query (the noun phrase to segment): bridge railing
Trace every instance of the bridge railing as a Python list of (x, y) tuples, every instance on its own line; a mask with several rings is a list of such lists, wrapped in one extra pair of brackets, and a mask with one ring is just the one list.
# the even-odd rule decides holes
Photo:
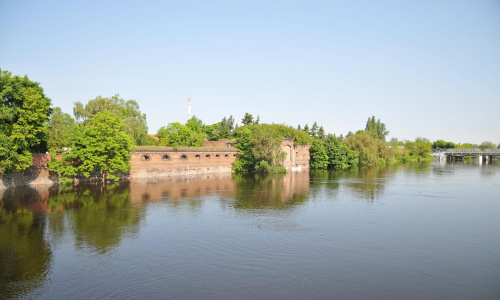
[(476, 155), (474, 154), (481, 155), (500, 155), (500, 148), (496, 148), (486, 149), (482, 150), (478, 148), (469, 149), (465, 148), (454, 148), (452, 149), (448, 149), (443, 153), (446, 155), (460, 154), (467, 155)]

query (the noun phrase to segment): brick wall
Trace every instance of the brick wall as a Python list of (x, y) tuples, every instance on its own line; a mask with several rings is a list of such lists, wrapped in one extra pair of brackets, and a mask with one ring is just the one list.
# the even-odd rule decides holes
[(225, 150), (206, 148), (198, 148), (188, 151), (184, 150), (180, 151), (175, 151), (170, 149), (158, 150), (138, 150), (131, 155), (131, 161), (132, 167), (130, 173), (130, 178), (162, 177), (179, 176), (198, 174), (231, 173), (232, 164), (237, 157), (237, 150), (233, 148), (229, 148)]

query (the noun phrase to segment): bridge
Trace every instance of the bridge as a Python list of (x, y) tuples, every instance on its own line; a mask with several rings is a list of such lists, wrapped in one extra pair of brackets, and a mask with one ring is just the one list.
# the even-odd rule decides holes
[(475, 148), (471, 149), (461, 148), (455, 148), (451, 149), (443, 150), (431, 153), (431, 155), (439, 161), (453, 161), (454, 158), (461, 159), (466, 156), (470, 156), (477, 157), (479, 161), (479, 165), (483, 163), (483, 161), (490, 162), (492, 161), (493, 156), (500, 156), (500, 148), (483, 149)]

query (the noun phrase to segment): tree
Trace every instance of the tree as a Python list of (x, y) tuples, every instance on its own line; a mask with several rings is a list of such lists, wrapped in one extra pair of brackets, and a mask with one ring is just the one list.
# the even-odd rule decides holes
[(311, 135), (310, 130), (308, 124), (305, 125), (303, 130), (310, 135)]
[(317, 138), (318, 132), (318, 125), (316, 121), (315, 121), (312, 126), (310, 131), (310, 135), (314, 138)]
[(73, 110), (76, 120), (83, 123), (87, 122), (100, 112), (107, 110), (121, 121), (125, 126), (126, 131), (134, 140), (137, 145), (142, 145), (146, 142), (146, 138), (148, 131), (145, 114), (141, 113), (139, 105), (135, 100), (125, 100), (119, 97), (119, 93), (109, 98), (104, 98), (99, 96), (94, 99), (89, 101), (85, 106), (80, 102), (76, 102)]
[(58, 173), (62, 175), (61, 182), (68, 183), (76, 176), (82, 176), (87, 178), (97, 173), (101, 175), (104, 183), (108, 180), (115, 180), (119, 178), (119, 174), (128, 172), (131, 168), (130, 161), (130, 152), (134, 150), (134, 143), (130, 136), (126, 133), (124, 125), (119, 118), (107, 110), (97, 114), (85, 124), (70, 151), (64, 152), (62, 160), (58, 160), (54, 157), (49, 164), (49, 170)]
[(254, 124), (253, 116), (251, 114), (247, 113), (245, 113), (243, 120), (242, 118), (242, 123), (245, 125), (250, 125)]
[(321, 126), (318, 131), (318, 137), (320, 140), (324, 140), (325, 138), (325, 131), (323, 127), (324, 126)]
[(322, 142), (318, 140), (313, 140), (310, 150), (310, 158), (311, 156), (310, 164), (310, 168), (314, 170), (328, 169), (328, 157), (326, 151)]
[(479, 148), (484, 149), (491, 149), (496, 148), (496, 145), (489, 141), (486, 141), (482, 142), (480, 146), (479, 147)]
[(192, 131), (189, 127), (178, 122), (174, 122), (160, 128), (156, 135), (160, 140), (160, 146), (170, 146), (175, 147), (179, 146), (190, 147), (199, 147), (203, 145), (204, 136), (202, 132), (198, 132)]
[(2, 174), (10, 174), (13, 170), (22, 171), (32, 165), (32, 153), (46, 151), (47, 129), (45, 125), (51, 112), (50, 106), (52, 101), (44, 95), (43, 88), (36, 82), (29, 80), (27, 76), (22, 77), (18, 76), (12, 76), (10, 72), (6, 71), (0, 69), (0, 166)]
[(69, 114), (65, 113), (58, 107), (53, 109), (52, 114), (49, 121), (49, 129), (47, 145), (49, 151), (53, 152), (62, 153), (63, 147), (70, 148), (75, 136), (77, 128), (76, 129), (77, 125), (75, 121)]
[(339, 139), (331, 135), (327, 137), (325, 143), (325, 147), (326, 153), (328, 157), (328, 168), (337, 170), (344, 169), (358, 165), (359, 160), (358, 153), (350, 149), (345, 145)]
[(386, 126), (383, 122), (382, 124), (379, 118), (376, 122), (374, 115), (370, 118), (368, 118), (365, 129), (365, 132), (372, 136), (373, 137), (385, 141), (386, 136), (390, 133), (387, 129), (386, 131)]

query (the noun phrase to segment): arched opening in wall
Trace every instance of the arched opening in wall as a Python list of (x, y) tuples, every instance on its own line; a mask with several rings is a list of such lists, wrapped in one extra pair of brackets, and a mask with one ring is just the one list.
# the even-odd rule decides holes
[(162, 158), (163, 161), (169, 160), (169, 156), (168, 155), (164, 155)]
[(237, 155), (235, 154), (233, 154), (233, 158), (237, 158)]
[(200, 160), (198, 159), (200, 159), (200, 155), (196, 155), (195, 158), (196, 159)]
[(150, 159), (151, 158), (147, 155), (143, 155), (141, 158), (142, 161), (149, 161)]
[(285, 162), (286, 160), (286, 162), (291, 161), (292, 155), (292, 150), (290, 146), (288, 145), (283, 148), (283, 149), (286, 154)]
[(227, 154), (226, 153), (224, 157), (227, 159), (229, 158), (229, 155)]
[(182, 160), (187, 160), (187, 156), (185, 155), (183, 155), (179, 158)]
[(219, 159), (220, 157), (220, 155), (218, 154), (216, 154), (216, 159)]
[(210, 155), (208, 153), (206, 156), (206, 159), (210, 159)]

